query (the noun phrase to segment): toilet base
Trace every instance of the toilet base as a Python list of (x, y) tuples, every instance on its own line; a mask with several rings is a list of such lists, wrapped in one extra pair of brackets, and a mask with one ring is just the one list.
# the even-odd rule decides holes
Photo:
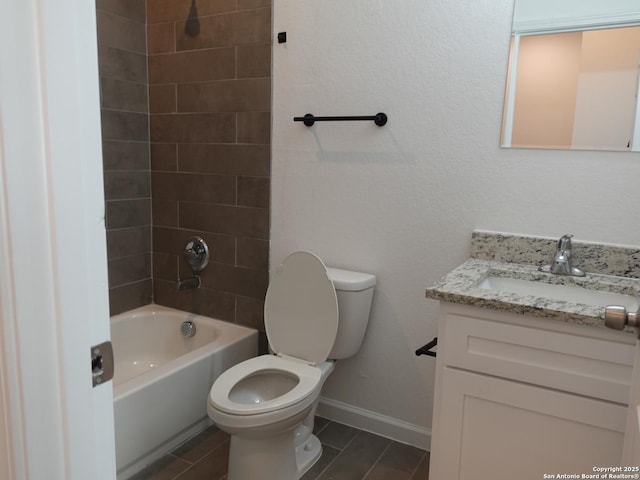
[(315, 435), (311, 435), (305, 443), (295, 447), (295, 436), (292, 429), (282, 434), (264, 439), (249, 438), (232, 435), (230, 449), (228, 471), (228, 480), (245, 480), (249, 479), (272, 480), (297, 480), (312, 467), (322, 454), (322, 448), (319, 440)]
[(307, 441), (303, 445), (299, 445), (296, 450), (297, 475), (295, 478), (296, 480), (303, 476), (316, 462), (320, 457), (322, 453), (322, 447), (320, 441), (315, 435), (311, 435)]

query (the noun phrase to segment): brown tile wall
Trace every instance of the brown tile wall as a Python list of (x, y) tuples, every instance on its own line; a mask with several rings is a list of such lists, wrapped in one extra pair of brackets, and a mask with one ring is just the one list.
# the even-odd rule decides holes
[[(185, 25), (193, 2), (182, 0), (147, 0), (147, 33), (153, 228), (153, 270), (154, 302), (264, 330), (262, 310), (268, 279), (270, 155), (270, 88), (271, 0), (196, 0), (200, 32), (195, 38), (185, 34)], [(191, 276), (191, 272), (180, 254), (187, 240), (192, 235), (202, 236), (209, 245), (212, 260), (201, 274), (202, 286), (199, 290), (176, 292), (175, 279)], [(135, 120), (124, 118), (121, 130), (135, 129)]]
[(104, 169), (110, 305), (111, 315), (116, 314), (151, 302), (152, 292), (151, 265), (151, 205), (146, 41), (145, 28), (145, 0), (96, 0), (98, 37)]

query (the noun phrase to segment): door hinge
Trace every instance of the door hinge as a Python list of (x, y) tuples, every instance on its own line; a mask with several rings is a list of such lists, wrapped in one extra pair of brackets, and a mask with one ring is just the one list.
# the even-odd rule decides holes
[(91, 363), (93, 387), (106, 382), (112, 379), (114, 374), (114, 360), (112, 344), (108, 341), (91, 347)]

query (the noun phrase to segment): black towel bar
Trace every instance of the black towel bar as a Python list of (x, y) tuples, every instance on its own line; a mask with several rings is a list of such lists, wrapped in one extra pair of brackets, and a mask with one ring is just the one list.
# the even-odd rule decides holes
[(431, 350), (437, 345), (437, 337), (435, 337), (432, 341), (421, 347), (415, 351), (416, 356), (422, 355), (426, 355), (434, 357), (436, 357), (437, 353)]
[(387, 115), (382, 112), (372, 116), (315, 116), (312, 114), (305, 114), (304, 117), (294, 117), (294, 122), (302, 122), (309, 127), (313, 125), (317, 121), (374, 121), (376, 125), (383, 126), (387, 123), (388, 119)]

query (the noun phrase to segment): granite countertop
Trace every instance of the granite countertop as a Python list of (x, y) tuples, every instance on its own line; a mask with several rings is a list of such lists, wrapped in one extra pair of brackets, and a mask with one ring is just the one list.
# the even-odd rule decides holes
[[(472, 239), (472, 257), (426, 290), (426, 298), (454, 303), (470, 305), (532, 316), (553, 318), (573, 323), (604, 327), (604, 307), (570, 302), (533, 295), (524, 295), (502, 291), (480, 288), (479, 284), (489, 275), (555, 284), (573, 285), (584, 288), (630, 295), (640, 299), (640, 278), (636, 277), (637, 249), (613, 246), (611, 250), (601, 245), (585, 244), (582, 257), (583, 263), (573, 263), (582, 269), (584, 264), (599, 272), (588, 271), (585, 277), (562, 276), (537, 271), (542, 258), (551, 259), (555, 249), (555, 240), (535, 237), (522, 237), (484, 232), (474, 232)], [(526, 250), (533, 245), (537, 247), (531, 255)], [(574, 245), (574, 252), (580, 251), (577, 241)], [(540, 243), (546, 239), (546, 245), (540, 249)], [(593, 259), (589, 259), (591, 251), (595, 252)], [(507, 246), (507, 255), (502, 247)], [(624, 262), (631, 262), (631, 268)], [(624, 271), (628, 275), (618, 275)], [(528, 263), (516, 263), (523, 260)]]

